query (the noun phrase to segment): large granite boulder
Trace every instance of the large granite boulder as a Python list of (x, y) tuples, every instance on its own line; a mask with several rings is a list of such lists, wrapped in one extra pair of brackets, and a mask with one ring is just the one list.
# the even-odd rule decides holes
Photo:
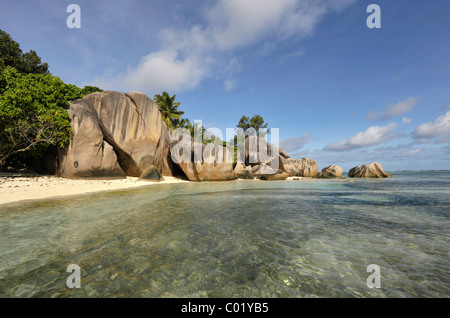
[[(182, 137), (178, 140), (173, 141), (170, 147), (171, 151), (171, 156), (174, 162), (181, 168), (188, 180), (193, 181), (220, 181), (235, 180), (236, 178), (233, 168), (232, 158), (230, 153), (227, 148), (220, 146), (215, 146), (212, 144), (205, 145), (188, 140)], [(199, 155), (195, 157), (196, 150)]]
[[(265, 164), (269, 165), (274, 169), (279, 170), (284, 170), (282, 158), (284, 159), (280, 154), (279, 149), (268, 142), (263, 138), (256, 136), (248, 136), (245, 140), (245, 146), (244, 144), (245, 154), (245, 165), (253, 167), (257, 165)], [(288, 154), (283, 151), (284, 156)]]
[(341, 167), (333, 165), (331, 165), (327, 167), (322, 169), (322, 172), (317, 176), (320, 178), (342, 178), (343, 170)]
[[(122, 175), (137, 177), (141, 176), (144, 171), (152, 166), (156, 167), (162, 175), (172, 176), (175, 168), (169, 157), (170, 135), (169, 130), (161, 119), (161, 115), (155, 102), (142, 93), (137, 92), (121, 93), (113, 91), (108, 91), (100, 93), (94, 93), (86, 96), (82, 99), (70, 103), (69, 113), (71, 117), (71, 124), (74, 134), (68, 147), (60, 150), (59, 157), (60, 163), (58, 175), (69, 178), (100, 174), (106, 177), (113, 177), (119, 172), (118, 166), (122, 171)], [(98, 149), (102, 150), (102, 153), (98, 154)]]
[(76, 102), (78, 103), (73, 103), (68, 111), (71, 119), (71, 124), (73, 136), (69, 145), (63, 149), (58, 149), (58, 153), (59, 161), (57, 174), (62, 177), (79, 178), (125, 178), (126, 176), (124, 172), (119, 165), (117, 157), (111, 145), (104, 141), (102, 131), (99, 124), (97, 114), (89, 104), (83, 101)]
[(290, 176), (299, 177), (317, 177), (319, 173), (318, 170), (318, 165), (317, 161), (310, 159), (306, 158), (300, 159), (294, 159), (290, 158), (288, 159), (282, 158), (282, 161), (284, 169)]
[(362, 166), (358, 166), (353, 168), (349, 171), (348, 177), (351, 178), (387, 178), (392, 177), (392, 175), (384, 171), (382, 165), (376, 162), (368, 164), (366, 164)]

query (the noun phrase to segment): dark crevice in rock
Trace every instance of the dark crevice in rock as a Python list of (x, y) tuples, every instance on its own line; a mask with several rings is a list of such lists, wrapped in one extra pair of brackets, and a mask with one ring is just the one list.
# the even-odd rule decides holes
[(138, 109), (137, 104), (133, 98), (129, 95), (127, 93), (123, 94), (128, 98), (133, 106), (135, 111), (141, 120), (142, 123), (145, 128), (146, 128), (145, 120), (144, 119), (140, 113)]
[(101, 122), (99, 122), (100, 127), (103, 133), (104, 141), (111, 145), (117, 157), (119, 165), (124, 172), (128, 176), (135, 177), (139, 177), (143, 173), (131, 156), (122, 149), (118, 145), (114, 140), (112, 136), (107, 131)]

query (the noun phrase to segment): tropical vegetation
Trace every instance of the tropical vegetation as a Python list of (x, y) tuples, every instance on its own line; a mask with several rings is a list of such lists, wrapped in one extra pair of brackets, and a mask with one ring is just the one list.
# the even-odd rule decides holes
[(64, 83), (59, 77), (53, 76), (48, 72), (48, 63), (41, 63), (41, 58), (33, 51), (26, 53), (22, 52), (18, 43), (11, 39), (9, 34), (0, 29), (0, 168), (4, 165), (7, 159), (14, 155), (29, 156), (41, 156), (49, 146), (56, 146), (63, 147), (67, 145), (72, 134), (69, 115), (66, 109), (69, 105), (69, 101), (78, 99), (92, 92), (102, 90), (93, 86), (87, 86), (82, 89), (74, 85)]

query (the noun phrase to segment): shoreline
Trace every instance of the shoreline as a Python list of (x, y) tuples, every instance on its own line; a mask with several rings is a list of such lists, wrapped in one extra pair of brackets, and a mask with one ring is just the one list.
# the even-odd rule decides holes
[[(0, 208), (18, 204), (24, 204), (36, 201), (54, 200), (83, 195), (88, 195), (97, 193), (136, 189), (167, 184), (194, 183), (191, 181), (169, 176), (164, 176), (164, 180), (157, 182), (138, 180), (138, 177), (128, 177), (125, 179), (68, 179), (55, 176), (29, 173), (0, 173)], [(302, 177), (289, 177), (284, 181), (305, 181), (314, 179)], [(235, 181), (244, 181), (237, 178)], [(266, 181), (270, 183), (275, 181)]]
[(67, 179), (49, 175), (45, 175), (22, 173), (0, 173), (0, 207), (13, 204), (25, 203), (35, 201), (48, 200), (95, 193), (134, 189), (156, 186), (165, 184), (186, 183), (190, 181), (180, 179), (175, 177), (164, 177), (163, 181), (156, 182), (148, 181), (139, 181), (137, 177), (128, 177), (124, 179), (101, 180), (97, 179)]

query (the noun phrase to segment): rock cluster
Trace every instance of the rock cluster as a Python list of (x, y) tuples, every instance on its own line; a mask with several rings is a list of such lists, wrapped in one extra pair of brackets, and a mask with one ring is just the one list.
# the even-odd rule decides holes
[(255, 136), (250, 136), (245, 139), (245, 147), (244, 162), (236, 164), (234, 171), (235, 176), (240, 179), (251, 179), (255, 178), (263, 180), (285, 180), (289, 177), (295, 176), (310, 177), (315, 177), (318, 173), (317, 162), (311, 159), (292, 159), (282, 148), (278, 148), (270, 144), (263, 138)]
[[(234, 180), (235, 178), (231, 156), (227, 148), (220, 146), (207, 145), (180, 138), (182, 139), (173, 141), (170, 147), (171, 151), (171, 157), (174, 161), (182, 170), (187, 178), (191, 181), (221, 181)], [(197, 150), (198, 157), (194, 156)]]
[[(325, 168), (319, 174), (317, 161), (308, 158), (298, 159), (291, 158), (282, 148), (275, 147), (263, 138), (256, 136), (248, 136), (237, 154), (238, 164), (233, 164), (233, 155), (226, 147), (194, 142), (190, 136), (173, 137), (163, 120), (155, 102), (142, 93), (137, 92), (119, 93), (112, 90), (100, 93), (94, 93), (86, 96), (82, 99), (70, 103), (69, 112), (73, 134), (69, 144), (65, 149), (58, 149), (57, 175), (66, 178), (123, 178), (127, 176), (138, 177), (142, 180), (157, 181), (164, 180), (163, 176), (180, 176), (192, 181), (220, 181), (240, 179), (284, 180), (289, 177), (326, 178), (342, 178), (343, 168), (332, 165)], [(384, 178), (392, 176), (385, 172), (379, 162), (352, 168), (348, 176), (352, 178)]]

